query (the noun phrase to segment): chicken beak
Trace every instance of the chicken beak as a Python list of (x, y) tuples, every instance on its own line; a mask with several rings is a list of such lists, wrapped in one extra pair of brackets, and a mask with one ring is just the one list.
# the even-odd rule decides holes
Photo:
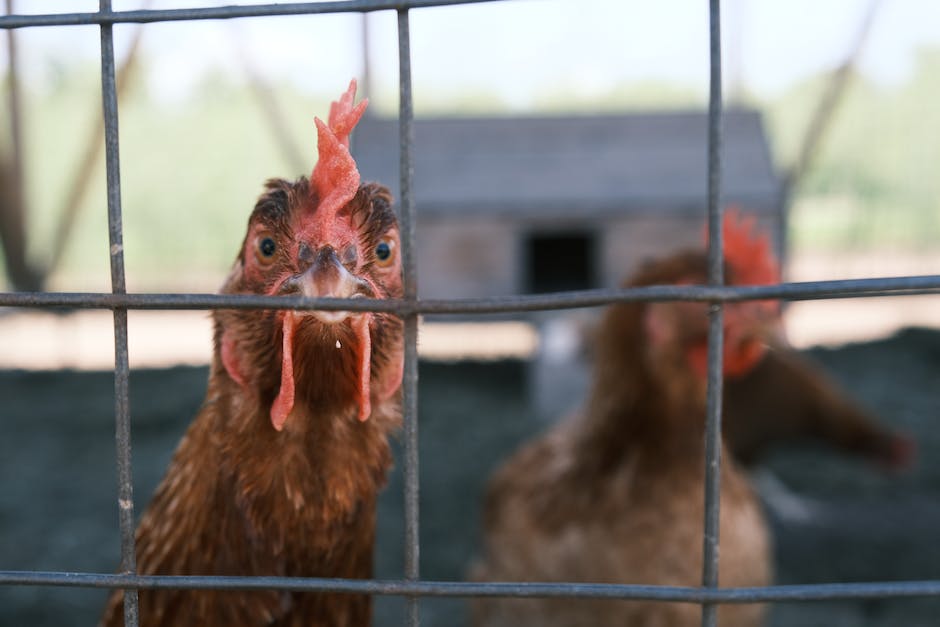
[[(363, 292), (367, 284), (347, 270), (338, 257), (334, 248), (330, 246), (324, 246), (318, 251), (312, 264), (303, 274), (298, 277), (298, 286), (303, 295), (312, 298), (356, 298), (363, 297)], [(316, 311), (312, 313), (323, 322), (329, 324), (341, 322), (351, 316), (349, 311)]]
[(756, 301), (734, 305), (726, 317), (727, 325), (725, 335), (725, 374), (733, 378), (747, 373), (761, 361), (769, 348), (787, 346), (783, 325), (776, 304), (766, 301)]

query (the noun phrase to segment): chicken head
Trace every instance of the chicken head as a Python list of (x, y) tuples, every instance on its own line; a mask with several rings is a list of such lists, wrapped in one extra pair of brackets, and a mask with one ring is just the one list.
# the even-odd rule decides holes
[[(402, 295), (399, 233), (389, 190), (377, 184), (363, 184), (348, 149), (349, 135), (365, 108), (367, 100), (354, 106), (355, 80), (344, 95), (332, 106), (328, 124), (317, 118), (319, 158), (310, 178), (289, 182), (281, 179), (269, 180), (252, 213), (243, 246), (222, 291), (229, 294), (300, 295), (312, 298), (394, 298)], [(245, 391), (270, 399), (270, 423), (279, 431), (284, 428), (299, 394), (317, 394), (306, 401), (325, 408), (355, 406), (360, 421), (369, 418), (373, 399), (385, 400), (398, 390), (402, 375), (401, 320), (388, 314), (339, 311), (228, 311), (216, 315), (222, 364), (231, 379)], [(280, 371), (275, 381), (270, 374)]]

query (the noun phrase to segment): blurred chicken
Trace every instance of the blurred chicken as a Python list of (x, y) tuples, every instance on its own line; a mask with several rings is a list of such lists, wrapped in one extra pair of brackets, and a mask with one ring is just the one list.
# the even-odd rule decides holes
[[(520, 449), (492, 476), (484, 506), (484, 557), (470, 575), (478, 581), (562, 581), (698, 586), (702, 578), (705, 395), (708, 317), (704, 303), (623, 303), (608, 307), (598, 329), (592, 389), (584, 414), (563, 422)], [(474, 602), (475, 626), (699, 626), (702, 611), (698, 605), (629, 601), (489, 598)], [(770, 542), (761, 509), (747, 480), (730, 457), (723, 454), (720, 520), (720, 585), (725, 586), (759, 586), (771, 581)], [(764, 337), (777, 318), (773, 303), (749, 302), (725, 306), (724, 374), (741, 375), (753, 368), (765, 354)], [(629, 286), (707, 283), (707, 258), (702, 252), (686, 252), (649, 264), (628, 282)], [(724, 605), (719, 610), (719, 624), (745, 627), (760, 624), (763, 612), (759, 605)], [(725, 275), (731, 284), (751, 282), (754, 266), (736, 264), (730, 250)]]
[[(180, 445), (139, 526), (136, 537), (138, 571), (143, 574), (184, 575), (252, 575), (366, 578), (372, 573), (376, 494), (384, 484), (391, 459), (387, 436), (400, 422), (398, 391), (402, 375), (401, 321), (389, 314), (325, 311), (226, 310), (214, 312), (215, 344), (206, 400)], [(313, 297), (400, 297), (402, 290), (398, 232), (388, 190), (376, 184), (362, 184), (348, 149), (348, 136), (364, 110), (365, 100), (354, 107), (355, 82), (331, 109), (328, 125), (317, 119), (319, 159), (310, 179), (268, 181), (249, 219), (247, 235), (222, 292), (226, 294), (298, 295)], [(370, 624), (371, 603), (364, 595), (279, 591), (160, 590), (139, 591), (141, 626), (222, 625), (305, 625), (360, 626)], [(123, 592), (113, 593), (101, 624), (122, 625)]]
[[(791, 348), (784, 338), (782, 316), (778, 318), (772, 350), (756, 366), (740, 376), (730, 377), (725, 386), (723, 432), (734, 459), (748, 466), (755, 464), (771, 449), (782, 444), (817, 440), (844, 452), (863, 456), (889, 470), (895, 471), (907, 467), (914, 457), (916, 447), (911, 439), (881, 426), (873, 415), (866, 411), (817, 366)], [(725, 228), (726, 250), (732, 263), (743, 270), (741, 284), (777, 284), (781, 278), (779, 264), (772, 252), (768, 236), (758, 232), (755, 217), (742, 215), (737, 209), (730, 209), (726, 222), (737, 224), (734, 228)], [(768, 308), (777, 306), (766, 302)]]
[[(772, 450), (789, 445), (804, 445), (811, 442), (828, 446), (842, 453), (860, 456), (886, 471), (895, 472), (909, 468), (916, 456), (916, 443), (908, 436), (880, 424), (878, 417), (864, 407), (834, 381), (821, 366), (791, 347), (783, 335), (783, 321), (778, 309), (777, 331), (772, 339), (772, 348), (756, 366), (740, 376), (727, 378), (724, 389), (722, 426), (727, 445), (737, 461), (748, 467), (757, 466)], [(769, 238), (758, 231), (755, 219), (731, 208), (727, 219), (737, 224), (736, 228), (726, 229), (729, 253), (738, 267), (745, 269), (740, 282), (750, 284), (772, 284), (781, 281), (779, 265), (771, 250)]]

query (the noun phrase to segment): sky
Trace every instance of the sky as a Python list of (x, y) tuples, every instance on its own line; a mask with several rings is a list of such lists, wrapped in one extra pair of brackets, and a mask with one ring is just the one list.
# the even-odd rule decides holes
[[(470, 92), (490, 93), (510, 106), (524, 111), (548, 91), (573, 90), (585, 99), (625, 82), (654, 80), (706, 90), (708, 74), (707, 0), (507, 0), (463, 6), (420, 9), (411, 11), (412, 58), (416, 100)], [(296, 16), (146, 25), (142, 42), (151, 93), (169, 101), (185, 98), (207, 73), (221, 72), (240, 80), (244, 75), (242, 54), (268, 82), (287, 81), (305, 91), (333, 94), (362, 70), (362, 16), (352, 15)], [(722, 4), (725, 84), (739, 82), (759, 96), (772, 96), (805, 77), (835, 67), (850, 49), (871, 0), (726, 0)], [(884, 0), (859, 65), (870, 79), (888, 84), (901, 82), (911, 73), (919, 47), (940, 47), (940, 3), (935, 0)], [(22, 62), (31, 81), (39, 87), (71, 63), (98, 62), (97, 27), (45, 27), (19, 30)], [(376, 86), (393, 89), (397, 82), (397, 25), (394, 11), (369, 14), (370, 59)], [(15, 11), (25, 13), (97, 11), (96, 0), (15, 0)], [(153, 9), (233, 4), (203, 0), (151, 0)], [(120, 25), (116, 30), (118, 55), (122, 55), (134, 25)], [(141, 8), (144, 0), (114, 0), (115, 10)]]

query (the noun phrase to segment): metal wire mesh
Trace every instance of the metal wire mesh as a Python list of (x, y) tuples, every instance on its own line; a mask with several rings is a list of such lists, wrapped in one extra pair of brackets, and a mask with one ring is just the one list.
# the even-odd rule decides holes
[[(718, 588), (720, 429), (722, 303), (771, 298), (798, 300), (908, 294), (940, 293), (939, 275), (729, 287), (723, 285), (721, 227), (721, 170), (722, 110), (719, 0), (710, 0), (710, 81), (708, 167), (709, 285), (590, 290), (544, 295), (478, 299), (422, 300), (417, 297), (415, 213), (412, 189), (414, 140), (410, 48), (409, 11), (425, 7), (477, 3), (491, 0), (369, 0), (164, 10), (112, 11), (110, 0), (101, 0), (98, 13), (0, 16), (0, 29), (46, 26), (99, 25), (101, 37), (101, 68), (106, 147), (107, 189), (112, 281), (112, 293), (0, 293), (0, 306), (45, 308), (62, 306), (113, 310), (115, 334), (115, 424), (122, 565), (118, 574), (18, 571), (0, 571), (0, 585), (62, 586), (125, 589), (125, 623), (137, 626), (137, 589), (180, 588), (251, 590), (264, 589), (347, 592), (404, 596), (407, 600), (407, 625), (419, 625), (418, 600), (423, 596), (450, 597), (485, 596), (639, 599), (702, 604), (702, 625), (715, 625), (717, 604), (940, 596), (940, 581), (880, 582), (728, 588)], [(701, 587), (560, 583), (477, 583), (428, 581), (420, 579), (417, 382), (417, 323), (419, 314), (477, 314), (547, 310), (599, 306), (621, 301), (698, 300), (711, 303), (708, 379), (703, 582)], [(112, 28), (114, 24), (373, 11), (396, 10), (398, 18), (400, 89), (401, 230), (403, 242), (404, 299), (354, 300), (198, 294), (126, 294), (124, 273), (118, 123)], [(399, 314), (405, 322), (404, 437), (405, 567), (402, 580), (393, 581), (279, 577), (147, 576), (135, 575), (134, 525), (128, 391), (127, 310), (132, 309), (215, 309), (219, 308), (381, 311)]]
[[(722, 303), (711, 303), (709, 310), (709, 331), (708, 336), (705, 453), (706, 465), (704, 483), (705, 494), (702, 586), (708, 590), (718, 587), (719, 575), (721, 456), (721, 409), (723, 376), (724, 312)], [(708, 279), (710, 285), (724, 285), (721, 186), (722, 109), (720, 29), (720, 0), (710, 0), (709, 11), (710, 41), (710, 87), (708, 117), (707, 171)], [(717, 604), (710, 602), (702, 604), (702, 627), (714, 627), (717, 622)]]

